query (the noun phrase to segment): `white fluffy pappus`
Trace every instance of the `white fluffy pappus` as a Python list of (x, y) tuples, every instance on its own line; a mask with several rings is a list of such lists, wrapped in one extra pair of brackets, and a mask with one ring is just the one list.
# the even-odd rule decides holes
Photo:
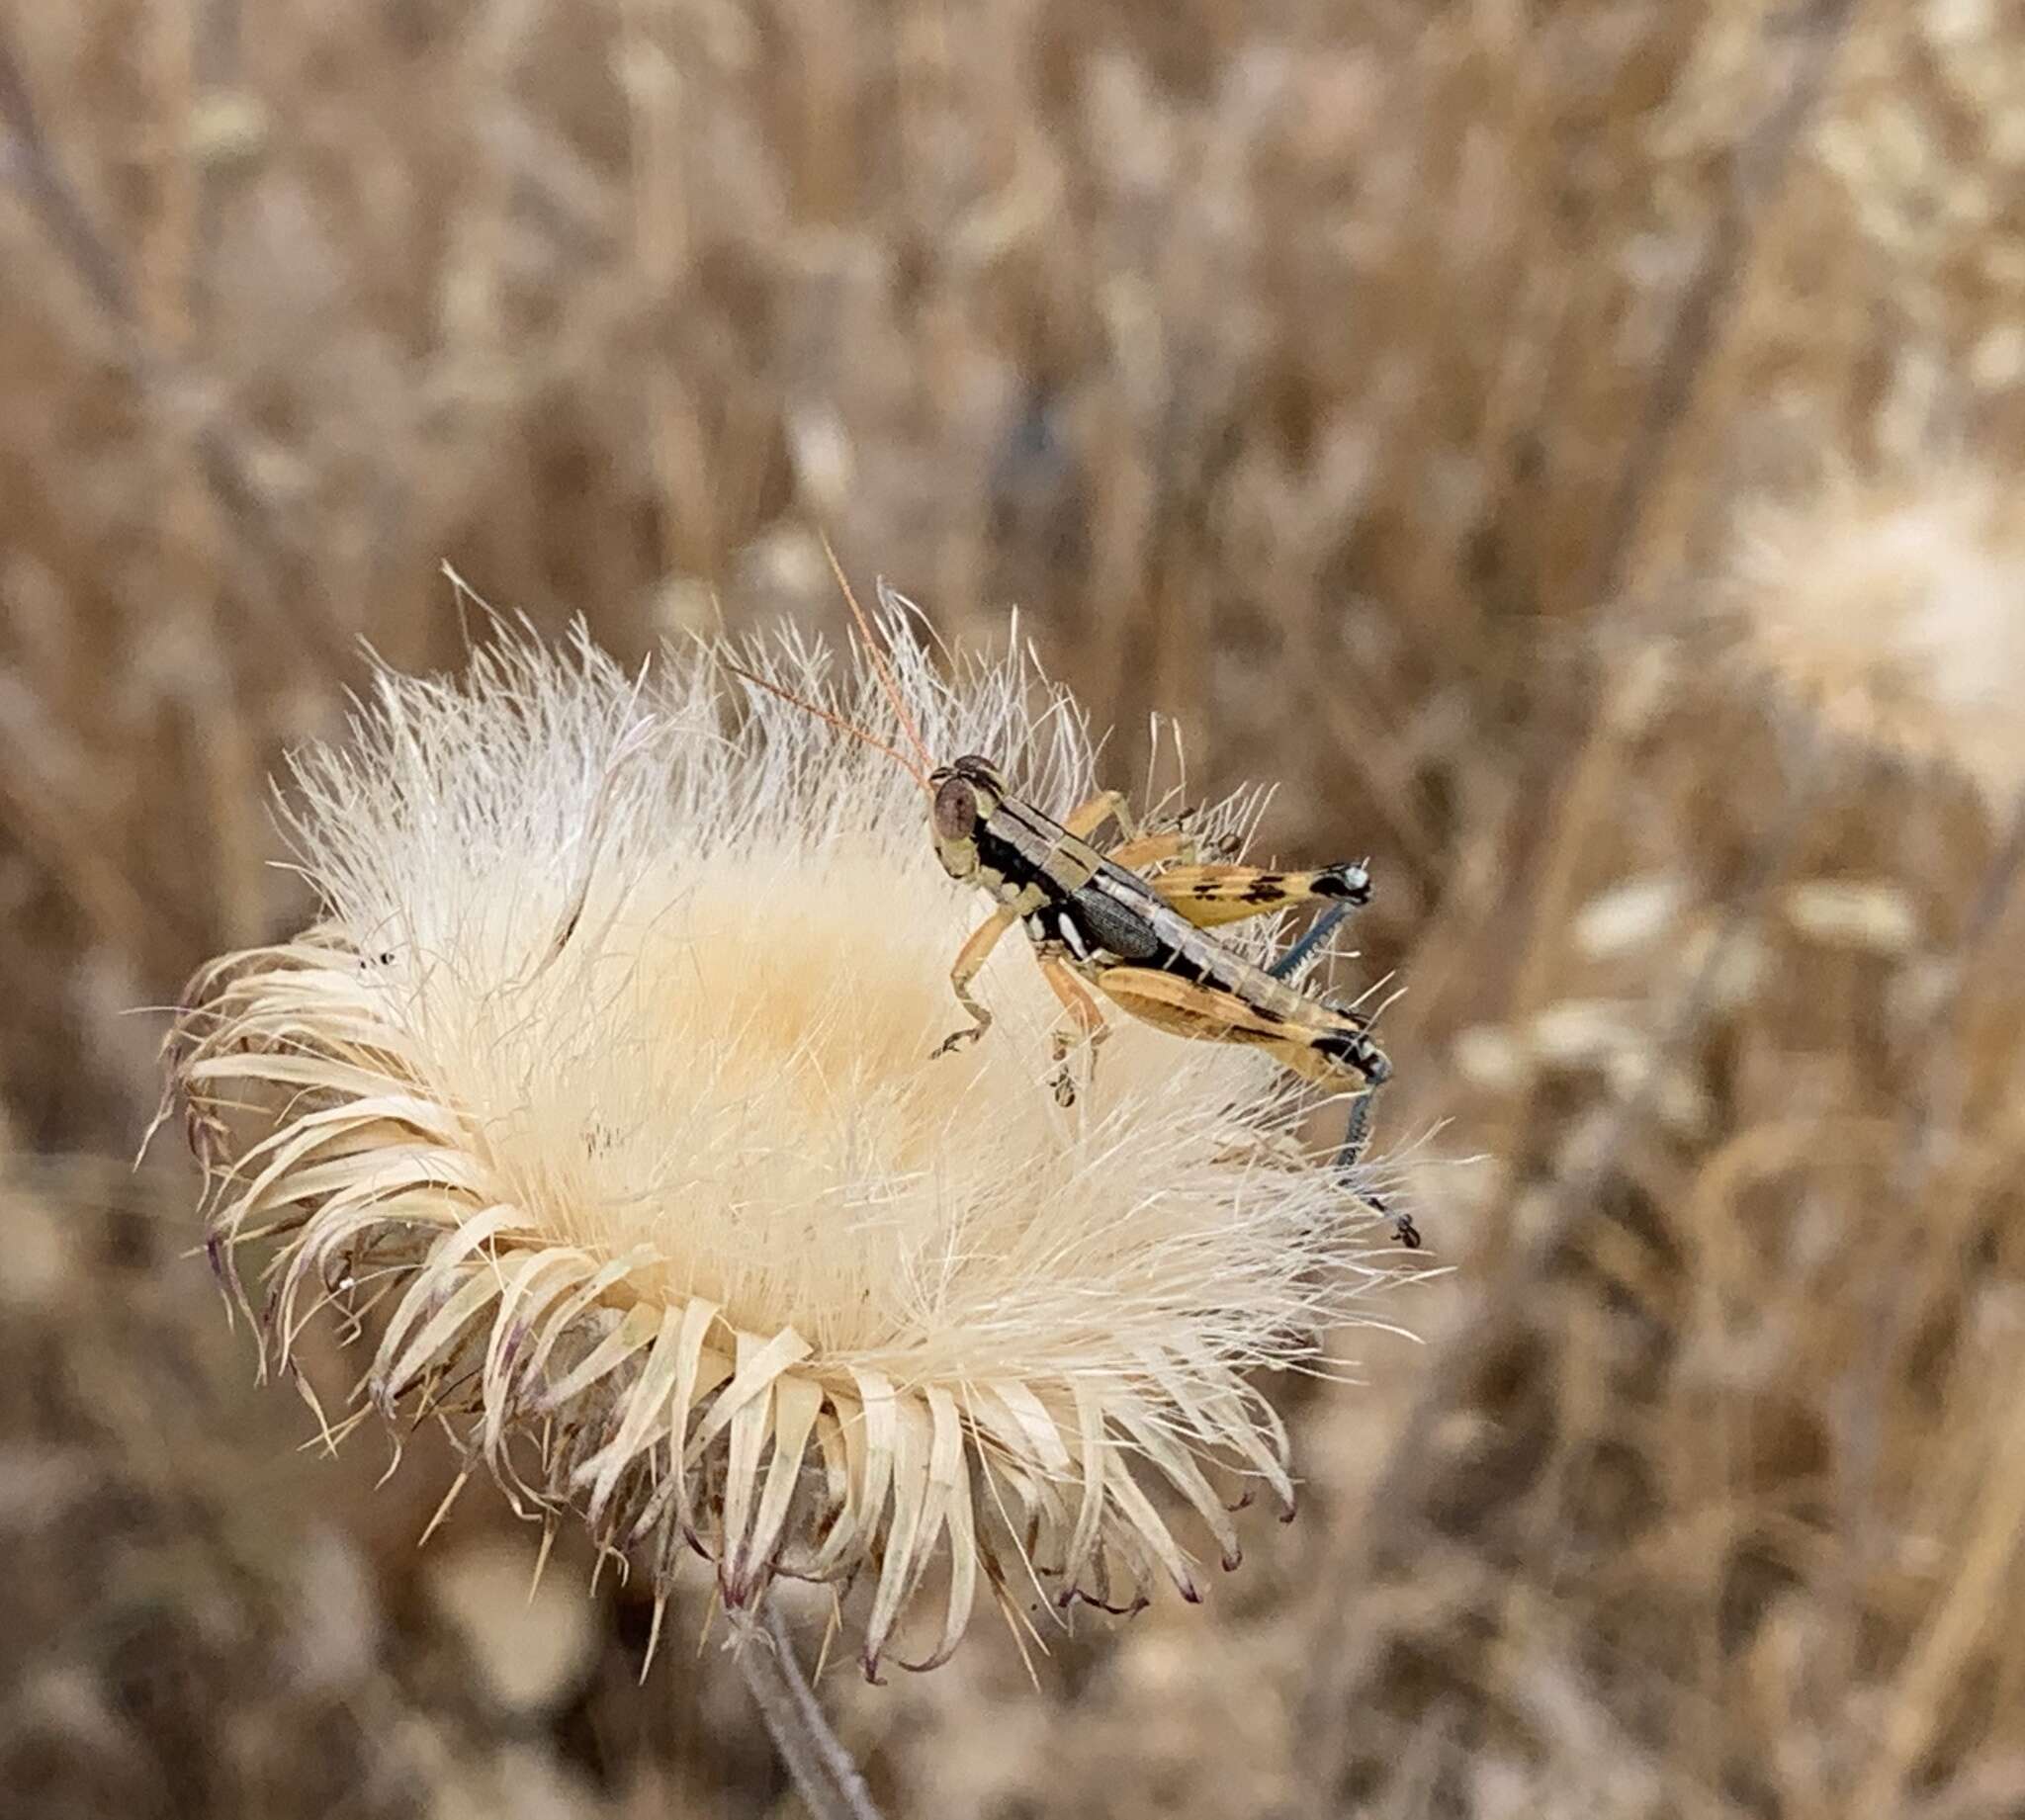
[(1950, 763), (1976, 786), (1993, 815), (2008, 815), (2025, 783), (2025, 740), (2016, 704), (2025, 679), (2025, 517), (2003, 476), (1974, 463), (1936, 459), (1929, 467), (1883, 477), (1834, 471), (1800, 498), (1757, 501), (1740, 511), (1716, 596), (1742, 637), (1740, 653), (1750, 665), (1769, 671), (1840, 733), (1909, 758)]
[[(942, 1622), (914, 1667), (947, 1657), (983, 1579), (1015, 1620), (1037, 1599), (1134, 1606), (1162, 1572), (1194, 1600), (1198, 1569), (1169, 1521), (1185, 1504), (1234, 1567), (1236, 1505), (1261, 1484), (1293, 1508), (1286, 1433), (1250, 1371), (1318, 1365), (1317, 1337), (1392, 1276), (1372, 1210), (1294, 1138), (1308, 1101), (1268, 1058), (1234, 1046), (1178, 1040), (1121, 1017), (1072, 1108), (1049, 1091), (1055, 1002), (1018, 935), (1006, 939), (977, 986), (998, 1021), (969, 1051), (930, 1061), (936, 1041), (963, 1022), (946, 970), (987, 906), (935, 863), (919, 787), (892, 759), (729, 675), (709, 649), (667, 657), (634, 680), (582, 641), (566, 653), (512, 641), (477, 655), (460, 682), (381, 674), (347, 748), (298, 758), (294, 844), (324, 910), (299, 939), (217, 961), (196, 978), (167, 1049), (209, 1188), (211, 1251), (243, 1302), (237, 1254), (259, 1248), (266, 1362), (284, 1367), (319, 1308), (380, 1335), (349, 1428), (371, 1411), (436, 1415), (529, 1516), (584, 1515), (600, 1546), (647, 1555), (663, 1601), (685, 1545), (713, 1561), (727, 1605), (748, 1605), (776, 1574), (870, 1584), (861, 1658), (871, 1676), (923, 1584), (945, 1588)], [(982, 750), (1056, 813), (1092, 792), (1092, 750), (1076, 709), (1020, 656), (963, 662), (943, 681), (887, 609), (901, 689), (936, 757)], [(739, 658), (860, 725), (898, 737), (875, 679), (791, 637)], [(1212, 833), (1246, 819), (1240, 800), (1203, 819)]]

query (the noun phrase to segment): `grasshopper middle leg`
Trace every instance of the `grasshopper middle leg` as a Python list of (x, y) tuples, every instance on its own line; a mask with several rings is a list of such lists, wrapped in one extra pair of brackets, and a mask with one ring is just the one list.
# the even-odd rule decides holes
[(1056, 1103), (1066, 1109), (1075, 1103), (1077, 1094), (1068, 1057), (1080, 1043), (1088, 1043), (1094, 1065), (1096, 1051), (1110, 1033), (1101, 1006), (1070, 968), (1061, 959), (1045, 955), (1038, 959), (1042, 975), (1064, 1007), (1065, 1022), (1057, 1026), (1052, 1038), (1053, 1077), (1052, 1089)]

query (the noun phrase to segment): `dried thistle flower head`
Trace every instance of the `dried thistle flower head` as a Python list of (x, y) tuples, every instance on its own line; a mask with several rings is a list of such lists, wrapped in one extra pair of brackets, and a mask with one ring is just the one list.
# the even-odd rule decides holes
[[(383, 674), (349, 748), (300, 758), (293, 832), (324, 912), (298, 940), (220, 960), (197, 977), (169, 1050), (207, 1174), (213, 1255), (237, 1290), (241, 1248), (262, 1246), (266, 1357), (285, 1366), (318, 1308), (383, 1323), (357, 1409), (436, 1415), (529, 1516), (584, 1515), (600, 1546), (648, 1554), (661, 1599), (685, 1544), (713, 1560), (727, 1604), (748, 1604), (775, 1573), (871, 1584), (862, 1658), (870, 1674), (933, 1563), (946, 1609), (921, 1667), (954, 1648), (982, 1576), (1012, 1615), (1031, 1591), (1130, 1606), (1162, 1572), (1193, 1600), (1198, 1569), (1169, 1522), (1184, 1503), (1234, 1566), (1233, 1501), (1262, 1484), (1292, 1509), (1286, 1434), (1247, 1371), (1313, 1362), (1316, 1333), (1381, 1277), (1368, 1211), (1292, 1141), (1301, 1102), (1264, 1057), (1121, 1024), (1074, 1109), (1053, 1102), (1048, 1035), (1057, 1010), (1021, 942), (1005, 943), (980, 985), (999, 1015), (988, 1040), (939, 1061), (929, 1051), (960, 1019), (946, 968), (984, 907), (933, 862), (919, 791), (899, 767), (790, 705), (734, 684), (703, 650), (629, 681), (601, 654), (511, 646), (477, 657), (462, 684)], [(1058, 810), (1090, 790), (1091, 750), (1074, 708), (1017, 659), (970, 665), (948, 685), (903, 644), (900, 680), (935, 752), (989, 751)], [(824, 653), (791, 640), (746, 661), (864, 726), (891, 724), (864, 674), (831, 687)]]
[(2005, 812), (2025, 785), (2025, 731), (2015, 707), (2025, 688), (2025, 519), (2009, 488), (1990, 474), (1964, 464), (1938, 463), (1903, 480), (1833, 475), (1801, 501), (1756, 504), (1741, 518), (1721, 598), (1735, 617), (1746, 659), (1773, 672), (1836, 730), (1904, 756), (1950, 762), (1974, 782), (1994, 811)]

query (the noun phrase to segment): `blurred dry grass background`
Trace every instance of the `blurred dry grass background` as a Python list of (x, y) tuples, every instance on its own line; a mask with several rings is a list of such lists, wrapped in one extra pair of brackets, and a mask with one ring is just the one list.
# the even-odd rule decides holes
[(1365, 1346), (1368, 1386), (1295, 1398), (1310, 1506), (1198, 1609), (1078, 1629), (1031, 1689), (988, 1625), (936, 1676), (829, 1692), (897, 1815), (1971, 1816), (2025, 1813), (2025, 1208), (2013, 804), (2024, 784), (2025, 24), (1992, 0), (97, 0), (0, 9), (0, 1788), (24, 1815), (666, 1815), (794, 1811), (726, 1665), (678, 1647), (637, 1688), (645, 1607), (572, 1557), (523, 1615), (531, 1538), (477, 1497), (418, 1554), (442, 1462), (299, 1454), (309, 1420), (285, 1393), (259, 1393), (199, 1262), (181, 1161), (124, 1172), (156, 1091), (149, 1018), (198, 960), (304, 915), (267, 820), (262, 781), (290, 740), (337, 734), (362, 638), (402, 666), (454, 664), (463, 638), (440, 559), (548, 629), (579, 613), (626, 659), (712, 617), (840, 624), (814, 528), (963, 632), (994, 628), (1008, 604), (1139, 768), (1150, 709), (1186, 723), (1201, 786), (1281, 778), (1267, 836), (1287, 853), (1370, 852), (1381, 889), (1364, 966), (1404, 969), (1387, 1134), (1458, 1163), (1420, 1170), (1421, 1224), (1454, 1276), (1396, 1305), (1429, 1343)]

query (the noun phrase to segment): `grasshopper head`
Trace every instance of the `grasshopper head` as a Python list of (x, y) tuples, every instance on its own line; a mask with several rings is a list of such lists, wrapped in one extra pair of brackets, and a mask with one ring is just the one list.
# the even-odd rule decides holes
[(988, 758), (969, 754), (933, 771), (928, 779), (931, 792), (930, 824), (938, 859), (953, 879), (973, 879), (979, 870), (978, 833), (1009, 790), (1005, 778)]

